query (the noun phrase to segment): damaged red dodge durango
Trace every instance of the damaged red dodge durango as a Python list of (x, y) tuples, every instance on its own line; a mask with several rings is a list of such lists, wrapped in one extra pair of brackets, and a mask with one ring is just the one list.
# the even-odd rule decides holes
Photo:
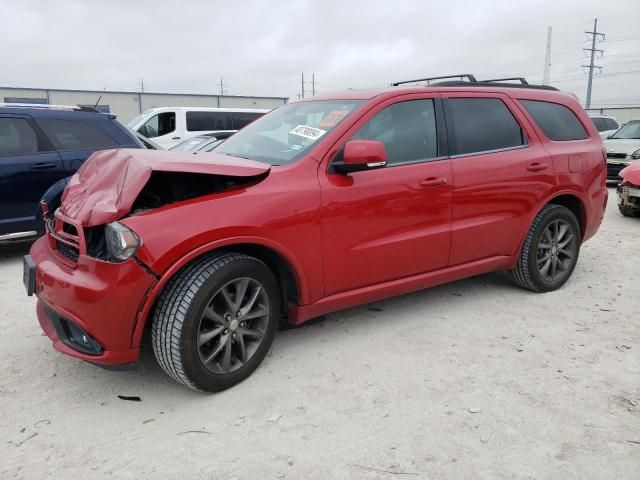
[(61, 207), (45, 216), (47, 234), (36, 242), (24, 262), (27, 293), (37, 295), (37, 318), (58, 351), (110, 368), (126, 368), (137, 363), (143, 331), (149, 326), (154, 352), (161, 367), (177, 381), (194, 389), (220, 391), (246, 378), (263, 361), (281, 321), (299, 324), (322, 314), (491, 271), (510, 270), (517, 285), (536, 292), (555, 291), (567, 281), (576, 265), (581, 244), (598, 231), (607, 201), (605, 158), (599, 133), (573, 96), (548, 87), (498, 80), (477, 81), (471, 74), (464, 80), (447, 80), (425, 86), (396, 87), (375, 91), (352, 91), (288, 103), (250, 124), (209, 154), (120, 149), (96, 153), (75, 175), (65, 190)]

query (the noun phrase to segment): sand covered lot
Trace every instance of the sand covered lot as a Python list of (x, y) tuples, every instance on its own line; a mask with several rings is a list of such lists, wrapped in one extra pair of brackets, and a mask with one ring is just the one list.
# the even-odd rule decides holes
[[(506, 274), (491, 274), (340, 312), (296, 329), (279, 332), (270, 355), (248, 380), (226, 392), (212, 395), (193, 392), (171, 381), (158, 367), (147, 345), (137, 370), (123, 373), (109, 372), (55, 352), (35, 320), (35, 299), (26, 297), (21, 281), (24, 244), (0, 247), (0, 478), (113, 479), (290, 479), (409, 478), (440, 479), (640, 479), (640, 220), (621, 217), (615, 205), (615, 192), (611, 190), (610, 204), (600, 233), (584, 246), (572, 280), (558, 292), (538, 295), (515, 288)], [(117, 395), (141, 397), (141, 402), (122, 400)]]

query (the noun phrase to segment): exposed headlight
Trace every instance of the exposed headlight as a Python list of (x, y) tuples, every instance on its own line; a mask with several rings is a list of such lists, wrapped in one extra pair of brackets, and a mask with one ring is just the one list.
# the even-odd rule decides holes
[(105, 242), (110, 259), (117, 261), (125, 261), (133, 255), (142, 243), (139, 237), (131, 230), (125, 226), (117, 222), (113, 222), (105, 226)]
[(631, 154), (631, 158), (634, 158), (632, 159), (636, 160), (640, 159), (640, 149), (637, 150)]

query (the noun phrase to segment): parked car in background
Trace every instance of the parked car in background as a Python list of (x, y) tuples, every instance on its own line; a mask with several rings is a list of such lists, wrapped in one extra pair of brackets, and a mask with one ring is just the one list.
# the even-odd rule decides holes
[(223, 131), (221, 132), (213, 132), (193, 137), (178, 144), (169, 149), (173, 151), (202, 151), (206, 152), (210, 151), (218, 145), (224, 140), (228, 138), (237, 131)]
[(163, 148), (153, 141), (149, 139), (137, 132), (133, 131), (131, 131), (134, 136), (141, 142), (144, 147), (144, 148), (152, 150), (163, 150)]
[(617, 186), (618, 206), (622, 215), (630, 217), (640, 217), (640, 162), (635, 162), (621, 170), (620, 175), (622, 182)]
[[(496, 270), (509, 270), (516, 285), (535, 292), (555, 291), (569, 279), (577, 263), (581, 245), (598, 231), (607, 202), (605, 155), (599, 133), (574, 96), (551, 87), (477, 80), (469, 75), (469, 81), (451, 81), (428, 86), (345, 92), (314, 97), (282, 106), (233, 135), (207, 156), (176, 151), (158, 152), (114, 150), (97, 154), (70, 180), (61, 206), (48, 221), (48, 235), (35, 242), (25, 260), (24, 279), (28, 294), (37, 294), (37, 317), (56, 350), (106, 367), (125, 368), (138, 361), (142, 334), (149, 325), (154, 353), (164, 371), (178, 382), (195, 389), (218, 392), (245, 379), (266, 357), (280, 321), (298, 324), (333, 311)], [(406, 328), (399, 317), (394, 328)]]
[(611, 116), (605, 115), (590, 115), (590, 117), (597, 129), (600, 135), (603, 140), (617, 131), (622, 125), (618, 122), (616, 118)]
[(195, 136), (216, 131), (223, 131), (238, 130), (252, 122), (270, 110), (264, 109), (212, 108), (186, 107), (162, 107), (148, 110), (135, 117), (126, 125), (131, 129), (154, 141), (166, 150), (181, 142)]
[(604, 142), (607, 153), (607, 179), (611, 181), (621, 181), (620, 171), (635, 161), (640, 159), (640, 119), (633, 119), (627, 123)]
[(141, 148), (142, 146), (132, 133), (117, 121), (115, 115), (100, 113), (91, 108), (74, 106), (11, 104), (0, 104), (0, 240), (14, 239), (33, 236), (43, 231), (40, 204), (42, 199), (53, 208), (57, 207), (68, 179), (95, 150), (115, 148)]

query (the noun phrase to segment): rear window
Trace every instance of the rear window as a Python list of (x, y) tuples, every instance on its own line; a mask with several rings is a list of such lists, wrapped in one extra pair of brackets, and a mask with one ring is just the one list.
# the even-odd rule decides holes
[(568, 108), (562, 105), (550, 102), (529, 100), (520, 100), (521, 103), (533, 118), (545, 135), (550, 139), (556, 141), (560, 141), (579, 140), (588, 138), (588, 134), (574, 113)]
[(500, 99), (492, 98), (448, 98), (448, 106), (453, 122), (451, 130), (453, 134), (450, 139), (451, 155), (458, 155), (498, 150), (526, 145), (526, 141), (522, 129), (506, 106)]
[(70, 120), (48, 119), (37, 119), (36, 121), (57, 150), (76, 150), (113, 148), (119, 146), (117, 142), (104, 131), (92, 124), (84, 122)]
[(264, 114), (257, 112), (218, 112), (196, 111), (188, 111), (186, 115), (187, 131), (204, 131), (227, 130), (239, 130)]

